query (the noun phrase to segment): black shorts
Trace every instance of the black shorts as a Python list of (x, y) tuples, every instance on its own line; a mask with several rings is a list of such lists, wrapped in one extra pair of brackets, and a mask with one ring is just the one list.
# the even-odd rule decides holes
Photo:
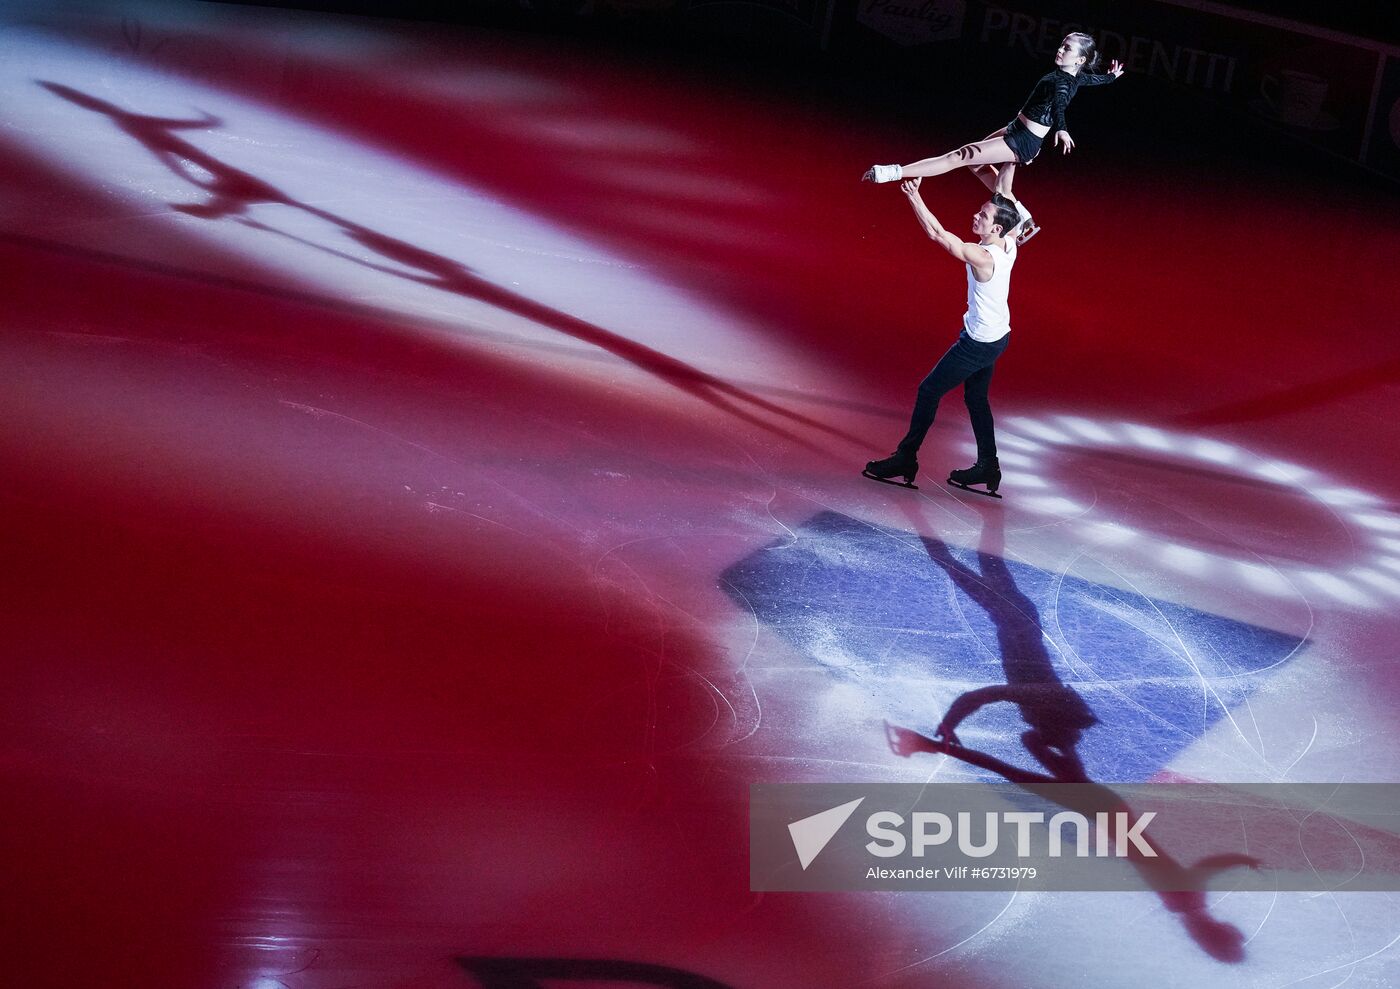
[(1018, 116), (1007, 125), (1004, 135), (1004, 139), (1016, 157), (1017, 162), (1022, 165), (1029, 165), (1041, 149), (1044, 139), (1030, 131)]

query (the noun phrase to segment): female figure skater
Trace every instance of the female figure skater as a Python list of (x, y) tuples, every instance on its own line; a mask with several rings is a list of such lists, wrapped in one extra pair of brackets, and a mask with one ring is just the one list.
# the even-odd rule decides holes
[(1029, 211), (1010, 193), (1016, 165), (1029, 165), (1054, 126), (1054, 143), (1068, 155), (1076, 145), (1067, 129), (1064, 113), (1080, 86), (1103, 85), (1123, 75), (1123, 65), (1115, 59), (1105, 75), (1093, 72), (1099, 62), (1095, 42), (1089, 35), (1075, 32), (1065, 37), (1055, 56), (1056, 69), (1039, 79), (1016, 118), (980, 142), (969, 144), (946, 154), (905, 165), (876, 165), (867, 170), (862, 179), (880, 183), (916, 177), (934, 176), (966, 166), (990, 189), (1014, 201), (1021, 220), (1014, 235), (1020, 245), (1040, 230), (1031, 220)]

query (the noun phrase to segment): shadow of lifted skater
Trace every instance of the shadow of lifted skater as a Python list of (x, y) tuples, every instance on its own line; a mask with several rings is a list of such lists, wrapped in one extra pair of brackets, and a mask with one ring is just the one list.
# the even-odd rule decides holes
[[(859, 444), (859, 438), (784, 407), (664, 353), (483, 279), (466, 265), (296, 199), (266, 181), (225, 162), (179, 136), (178, 131), (216, 129), (223, 120), (207, 112), (189, 120), (141, 115), (61, 83), (38, 79), (38, 84), (65, 101), (109, 118), (116, 127), (142, 145), (171, 172), (210, 195), (206, 202), (172, 204), (173, 209), (208, 221), (234, 217), (247, 226), (274, 233), (357, 264), (440, 290), (484, 302), (606, 351), (678, 389), (722, 411), (812, 450), (813, 444), (757, 416), (753, 409)], [(282, 205), (317, 217), (340, 229), (350, 239), (401, 268), (377, 264), (282, 231), (245, 216), (250, 207), (262, 204)]]
[(243, 213), (252, 205), (268, 203), (305, 208), (275, 187), (250, 174), (228, 165), (177, 135), (180, 130), (210, 130), (222, 127), (222, 119), (206, 112), (193, 119), (174, 119), (135, 114), (99, 98), (59, 83), (39, 79), (38, 84), (61, 98), (82, 108), (107, 116), (117, 128), (140, 143), (166, 167), (181, 178), (211, 194), (212, 198), (201, 204), (172, 204), (172, 208), (189, 215), (212, 220)]
[[(1099, 720), (1078, 692), (1061, 681), (1049, 657), (1039, 612), (1034, 602), (1019, 589), (1004, 557), (1004, 519), (999, 511), (987, 515), (978, 557), (980, 574), (956, 559), (941, 540), (927, 536), (921, 538), (930, 558), (946, 572), (953, 583), (986, 612), (995, 625), (1006, 683), (968, 690), (953, 701), (931, 738), (910, 729), (886, 724), (887, 741), (894, 754), (905, 758), (921, 752), (943, 754), (996, 774), (1093, 821), (1098, 813), (1126, 814), (1130, 823), (1139, 819), (1124, 799), (1111, 789), (1090, 779), (1077, 749), (1084, 733)], [(1206, 953), (1221, 961), (1238, 962), (1244, 959), (1244, 936), (1237, 927), (1210, 915), (1203, 888), (1210, 875), (1234, 867), (1259, 868), (1259, 860), (1236, 852), (1205, 857), (1189, 868), (1177, 862), (1144, 833), (1140, 839), (1157, 854), (1149, 857), (1128, 841), (1126, 858)], [(1020, 741), (1045, 772), (1025, 770), (988, 754), (963, 745), (956, 729), (980, 708), (997, 701), (1015, 703), (1028, 727)], [(1068, 789), (1045, 784), (1080, 784)]]

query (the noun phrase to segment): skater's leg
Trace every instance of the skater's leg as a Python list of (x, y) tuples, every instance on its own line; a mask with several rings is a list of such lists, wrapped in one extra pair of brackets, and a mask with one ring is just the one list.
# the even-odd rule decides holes
[[(1015, 238), (1018, 244), (1022, 244), (1039, 232), (1039, 228), (1032, 218), (1028, 209), (1014, 196), (1012, 189), (1017, 163), (1013, 156), (1012, 160), (999, 165), (983, 164), (969, 166), (969, 170), (991, 192), (1005, 196), (1015, 204), (1020, 221), (1007, 235)], [(1003, 128), (985, 140), (1002, 137), (1007, 129)]]
[(908, 431), (897, 447), (897, 454), (910, 458), (915, 456), (934, 420), (940, 399), (983, 365), (977, 352), (978, 345), (965, 336), (960, 336), (958, 340), (940, 360), (919, 385)]
[(876, 165), (867, 170), (863, 178), (868, 181), (887, 182), (910, 178), (940, 175), (957, 168), (1001, 163), (1014, 160), (1015, 154), (1003, 138), (996, 138), (962, 146), (944, 155), (925, 159), (906, 165)]
[(1020, 221), (1012, 230), (1006, 232), (1007, 236), (1015, 237), (1018, 244), (1023, 243), (1035, 234), (1039, 229), (1032, 219), (1029, 210), (1012, 194), (1012, 185), (1017, 165), (1013, 160), (998, 166), (985, 164), (973, 166), (969, 169), (989, 191), (1005, 196), (1015, 204)]
[(1039, 227), (1032, 218), (1030, 211), (1014, 195), (1012, 189), (1017, 166), (1015, 162), (1004, 164), (998, 171), (993, 191), (1013, 201), (1021, 221), (1006, 235), (1014, 237), (1018, 244), (1022, 244), (1039, 232)]
[[(970, 165), (969, 169), (990, 192), (998, 191), (999, 168), (991, 164)], [(983, 138), (983, 143), (999, 139), (1003, 139), (1007, 128), (1003, 127)]]
[(1004, 163), (1014, 161), (1014, 154), (1003, 138), (998, 138), (965, 145), (947, 154), (918, 161), (902, 166), (901, 173), (903, 178), (936, 176), (960, 167), (972, 167), (980, 165)]
[(999, 171), (996, 165), (977, 165), (969, 169), (990, 192), (998, 191), (997, 185), (999, 177)]
[(964, 396), (977, 446), (977, 459), (979, 463), (997, 464), (997, 452), (994, 429), (994, 421), (989, 402), (989, 389), (995, 365), (991, 363), (970, 375), (964, 381)]
[(1005, 163), (997, 173), (996, 180), (993, 190), (1013, 200), (1017, 198), (1011, 193), (1017, 165), (1013, 160), (1012, 162)]
[[(994, 365), (990, 360), (986, 366), (969, 376), (964, 385), (964, 395), (977, 444), (978, 454), (976, 463), (970, 468), (951, 471), (948, 476), (949, 483), (972, 491), (971, 485), (986, 485), (986, 494), (995, 497), (1001, 481), (1001, 474), (997, 457), (992, 416), (988, 399), (988, 392)], [(984, 345), (1002, 350), (1004, 343)]]

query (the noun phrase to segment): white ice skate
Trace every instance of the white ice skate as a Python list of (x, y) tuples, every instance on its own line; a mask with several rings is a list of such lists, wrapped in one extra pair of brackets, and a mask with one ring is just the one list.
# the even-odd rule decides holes
[(861, 180), (877, 183), (886, 183), (900, 180), (902, 176), (902, 166), (898, 164), (874, 165), (864, 173)]

